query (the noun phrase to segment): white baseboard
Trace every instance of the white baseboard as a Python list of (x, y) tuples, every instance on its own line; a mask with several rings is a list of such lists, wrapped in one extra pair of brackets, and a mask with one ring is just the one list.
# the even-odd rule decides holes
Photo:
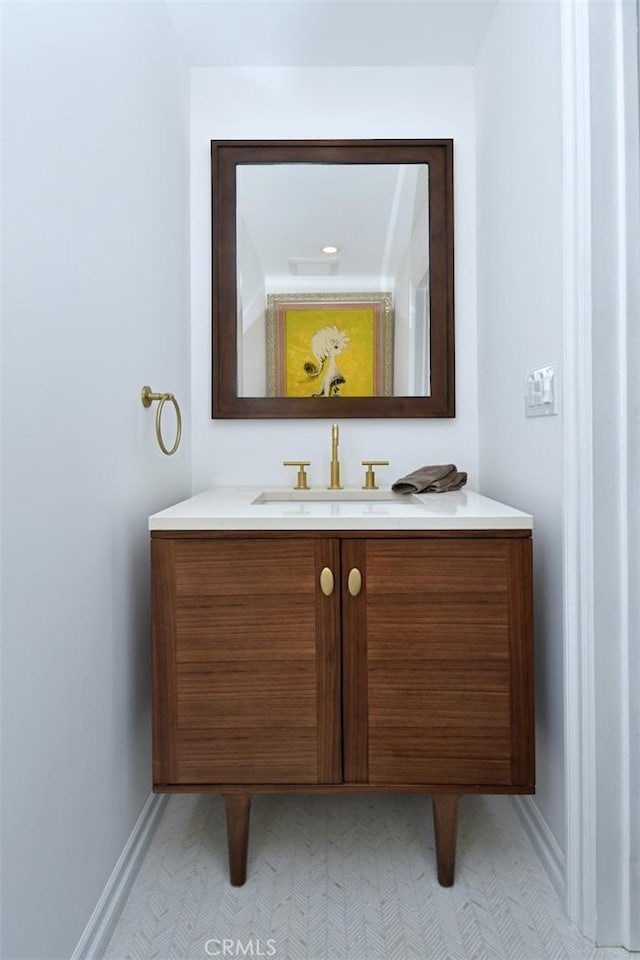
[(512, 797), (516, 811), (531, 842), (552, 884), (562, 903), (565, 904), (566, 890), (566, 868), (564, 855), (534, 800), (531, 796), (522, 795)]
[(100, 960), (112, 935), (143, 858), (169, 797), (150, 794), (101, 895), (89, 921), (72, 955), (71, 960)]

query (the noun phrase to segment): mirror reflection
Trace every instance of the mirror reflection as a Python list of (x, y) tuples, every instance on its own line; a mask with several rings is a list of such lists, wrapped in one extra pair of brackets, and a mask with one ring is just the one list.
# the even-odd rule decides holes
[(236, 171), (237, 389), (238, 397), (326, 398), (331, 397), (429, 397), (431, 392), (430, 360), (429, 167), (426, 163), (297, 163), (237, 164)]
[(259, 140), (211, 142), (212, 210), (212, 417), (219, 418), (455, 417), (454, 247), (453, 226), (453, 141), (444, 140)]

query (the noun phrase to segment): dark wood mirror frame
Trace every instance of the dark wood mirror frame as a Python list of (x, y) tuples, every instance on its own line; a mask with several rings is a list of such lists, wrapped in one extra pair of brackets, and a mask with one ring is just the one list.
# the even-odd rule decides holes
[[(436, 140), (215, 141), (211, 142), (212, 204), (212, 415), (214, 419), (311, 418), (455, 417), (453, 181), (453, 140)], [(237, 286), (236, 263), (236, 167), (242, 164), (272, 164), (298, 162), (324, 164), (413, 163), (429, 164), (429, 247), (431, 392), (429, 396), (341, 397), (296, 398), (280, 397), (240, 397), (237, 393)]]

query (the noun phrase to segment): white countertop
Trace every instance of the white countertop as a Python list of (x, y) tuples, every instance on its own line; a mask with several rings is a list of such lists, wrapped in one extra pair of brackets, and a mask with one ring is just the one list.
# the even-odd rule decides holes
[(266, 489), (258, 487), (221, 487), (213, 488), (152, 515), (149, 519), (149, 530), (260, 530), (446, 530), (533, 529), (533, 519), (530, 515), (466, 489), (457, 492), (414, 495), (392, 494), (389, 489), (373, 492), (374, 499), (365, 499), (368, 492), (352, 489), (336, 493), (335, 497), (358, 497), (363, 499), (318, 501), (311, 499), (314, 495), (331, 496), (324, 491), (311, 491), (300, 493), (282, 489), (267, 489), (268, 493), (275, 496), (296, 496), (301, 499), (256, 504), (252, 502)]

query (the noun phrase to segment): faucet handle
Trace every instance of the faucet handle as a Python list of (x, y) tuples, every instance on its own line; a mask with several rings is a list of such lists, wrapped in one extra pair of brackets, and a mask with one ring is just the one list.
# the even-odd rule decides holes
[(283, 466), (295, 466), (299, 467), (297, 478), (297, 483), (294, 489), (299, 490), (305, 490), (309, 489), (308, 478), (304, 468), (310, 465), (310, 461), (283, 461)]
[(389, 465), (389, 461), (375, 460), (371, 460), (369, 461), (361, 461), (362, 465), (367, 466), (367, 470), (365, 474), (365, 482), (362, 489), (372, 490), (373, 489), (378, 489), (375, 480), (375, 474), (373, 470), (373, 466), (384, 466)]

